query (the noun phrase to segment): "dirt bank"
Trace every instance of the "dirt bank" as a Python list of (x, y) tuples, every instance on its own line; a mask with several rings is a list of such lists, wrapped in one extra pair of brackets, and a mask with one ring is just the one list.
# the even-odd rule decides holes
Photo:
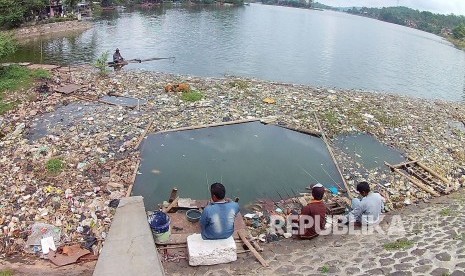
[(47, 35), (57, 34), (65, 32), (82, 31), (90, 28), (94, 25), (88, 21), (82, 21), (74, 20), (72, 21), (58, 22), (54, 23), (42, 24), (20, 28), (14, 30), (14, 37), (20, 41), (25, 40), (32, 39), (36, 37)]

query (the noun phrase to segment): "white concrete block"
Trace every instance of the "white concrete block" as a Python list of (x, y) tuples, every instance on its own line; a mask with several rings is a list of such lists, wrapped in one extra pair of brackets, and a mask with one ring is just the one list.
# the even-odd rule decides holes
[(232, 262), (237, 260), (236, 248), (236, 244), (232, 236), (227, 239), (215, 240), (203, 240), (200, 234), (193, 234), (187, 237), (187, 243), (189, 258), (189, 265), (193, 266), (204, 265), (211, 265)]

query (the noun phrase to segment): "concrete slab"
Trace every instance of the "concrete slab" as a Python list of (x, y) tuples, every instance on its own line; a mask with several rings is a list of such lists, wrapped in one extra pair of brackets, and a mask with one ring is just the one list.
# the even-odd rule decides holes
[(73, 93), (78, 90), (82, 88), (82, 86), (81, 85), (73, 84), (69, 84), (64, 86), (58, 87), (54, 90), (59, 93), (65, 94), (67, 95)]
[(212, 265), (233, 262), (237, 260), (236, 248), (236, 244), (234, 239), (232, 236), (227, 239), (211, 240), (203, 240), (200, 234), (193, 234), (187, 237), (187, 243), (189, 258), (189, 265), (193, 266), (206, 265)]
[(115, 215), (107, 238), (93, 274), (95, 276), (135, 275), (141, 276), (145, 275), (164, 275), (164, 271), (159, 258), (155, 245), (151, 230), (148, 224), (142, 196), (136, 196), (121, 199)]

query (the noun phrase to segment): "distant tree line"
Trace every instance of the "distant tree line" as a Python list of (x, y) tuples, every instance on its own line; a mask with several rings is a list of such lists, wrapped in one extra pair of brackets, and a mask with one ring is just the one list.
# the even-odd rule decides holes
[(349, 13), (369, 17), (387, 22), (414, 28), (424, 31), (440, 35), (453, 35), (456, 39), (461, 39), (465, 38), (465, 17), (452, 14), (446, 15), (440, 14), (436, 14), (426, 11), (420, 11), (405, 7), (395, 7), (373, 8), (368, 8), (365, 7), (361, 8), (353, 8), (346, 11)]
[(313, 0), (306, 1), (304, 0), (262, 0), (260, 1), (264, 4), (271, 5), (275, 5), (286, 6), (304, 8), (308, 8), (312, 7), (313, 1)]
[[(26, 22), (29, 22), (48, 17), (50, 15), (48, 14), (50, 3), (56, 2), (55, 1), (45, 0), (0, 0), (0, 29), (7, 29), (17, 27)], [(74, 10), (79, 0), (64, 0), (60, 1), (56, 1), (66, 7), (70, 11)]]

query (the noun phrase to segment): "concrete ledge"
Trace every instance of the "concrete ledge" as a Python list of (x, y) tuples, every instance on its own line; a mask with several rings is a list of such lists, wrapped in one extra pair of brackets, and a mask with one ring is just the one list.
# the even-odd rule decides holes
[(105, 241), (103, 249), (97, 263), (93, 274), (94, 276), (137, 275), (164, 275), (164, 271), (158, 255), (150, 228), (148, 224), (145, 210), (143, 202), (143, 197), (138, 196), (121, 199), (112, 223), (108, 236)]

